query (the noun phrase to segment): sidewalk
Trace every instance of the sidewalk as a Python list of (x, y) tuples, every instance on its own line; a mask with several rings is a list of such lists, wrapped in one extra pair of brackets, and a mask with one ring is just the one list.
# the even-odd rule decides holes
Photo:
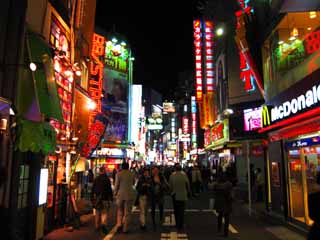
[(94, 240), (103, 239), (104, 235), (103, 235), (99, 232), (96, 231), (94, 227), (94, 218), (93, 214), (87, 214), (89, 215), (85, 215), (81, 216), (81, 226), (77, 229), (73, 229), (69, 227), (61, 228), (53, 231), (44, 237), (44, 240)]

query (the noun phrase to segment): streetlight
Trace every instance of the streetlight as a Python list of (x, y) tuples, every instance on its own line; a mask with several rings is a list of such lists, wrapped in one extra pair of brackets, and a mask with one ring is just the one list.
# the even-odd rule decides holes
[(218, 36), (222, 36), (224, 33), (224, 29), (221, 27), (219, 27), (216, 31), (216, 35)]

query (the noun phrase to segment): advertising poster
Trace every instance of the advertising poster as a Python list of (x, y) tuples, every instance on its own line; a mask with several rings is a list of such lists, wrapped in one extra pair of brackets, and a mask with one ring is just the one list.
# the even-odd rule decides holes
[(105, 67), (104, 70), (104, 76), (103, 89), (104, 97), (102, 100), (102, 111), (107, 115), (110, 122), (107, 128), (103, 139), (107, 142), (118, 142), (125, 141), (127, 138), (128, 114), (128, 87), (127, 74)]

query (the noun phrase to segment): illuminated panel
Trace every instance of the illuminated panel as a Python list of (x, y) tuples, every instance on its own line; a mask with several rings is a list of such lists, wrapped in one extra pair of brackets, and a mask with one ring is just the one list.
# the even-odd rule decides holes
[(254, 80), (255, 82), (254, 77), (252, 71), (242, 51), (239, 51), (240, 61), (240, 78), (244, 83), (244, 88), (247, 92), (252, 91), (256, 90), (255, 89)]
[(93, 38), (92, 49), (91, 56), (93, 60), (90, 66), (90, 70), (89, 91), (90, 99), (96, 103), (96, 108), (89, 113), (89, 129), (96, 115), (100, 112), (101, 112), (101, 96), (102, 92), (103, 74), (103, 59), (104, 53), (105, 39), (104, 37), (94, 33)]
[(210, 21), (205, 21), (205, 61), (206, 67), (205, 65), (206, 73), (206, 85), (207, 93), (213, 92), (214, 86), (213, 87), (214, 80), (215, 75), (214, 77), (215, 70), (214, 72), (213, 56), (214, 52), (213, 51), (213, 23)]
[(193, 148), (197, 148), (197, 129), (196, 112), (197, 114), (196, 101), (195, 96), (192, 96), (191, 99), (191, 108), (192, 126), (192, 132), (191, 130), (192, 137), (191, 135), (192, 146)]
[(188, 117), (183, 117), (182, 122), (183, 120), (182, 124), (182, 128), (183, 134), (188, 134), (189, 132), (189, 121)]
[(236, 14), (236, 15), (240, 15), (246, 13), (253, 12), (253, 8), (250, 6), (249, 5), (250, 0), (238, 0), (238, 3), (241, 9), (242, 10), (237, 11)]
[(194, 20), (193, 24), (194, 30), (194, 41), (195, 49), (195, 68), (196, 88), (196, 100), (199, 102), (203, 101), (202, 100), (202, 56), (201, 37), (201, 24), (200, 20)]

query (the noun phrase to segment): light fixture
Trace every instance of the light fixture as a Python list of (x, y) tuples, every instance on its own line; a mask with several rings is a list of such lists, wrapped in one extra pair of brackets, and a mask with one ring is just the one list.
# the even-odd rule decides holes
[(309, 14), (309, 18), (312, 19), (316, 18), (317, 16), (317, 15), (316, 11), (310, 11)]
[(7, 119), (6, 118), (2, 118), (0, 121), (0, 129), (1, 131), (5, 131), (7, 128)]
[(234, 111), (232, 109), (228, 108), (224, 110), (223, 113), (225, 115), (230, 115), (234, 113)]
[(95, 110), (96, 108), (96, 103), (94, 101), (90, 100), (89, 99), (88, 105), (88, 109), (91, 110)]
[(307, 30), (310, 31), (311, 29), (311, 27), (307, 27)]
[(292, 36), (288, 39), (291, 41), (295, 40), (297, 38), (294, 36)]
[(65, 141), (66, 139), (65, 135), (64, 137), (63, 135), (60, 139), (61, 141)]
[(76, 152), (73, 148), (70, 152), (70, 154), (76, 154)]
[(218, 36), (222, 36), (224, 32), (224, 29), (221, 27), (219, 27), (216, 31), (216, 35)]
[(285, 42), (281, 40), (277, 42), (279, 43), (278, 44), (280, 45), (284, 43)]
[(72, 71), (68, 70), (65, 70), (64, 73), (66, 76), (71, 76), (72, 75)]
[(291, 36), (293, 36), (297, 37), (299, 34), (299, 32), (297, 28), (295, 27), (294, 27), (291, 33)]
[(9, 114), (12, 116), (16, 115), (15, 114), (14, 110), (11, 108), (10, 107)]
[(116, 38), (112, 38), (112, 42), (115, 43), (119, 42), (118, 41)]
[(81, 70), (76, 70), (75, 73), (77, 76), (81, 76)]
[(123, 40), (121, 43), (121, 46), (126, 46), (126, 44)]
[(75, 136), (73, 136), (72, 139), (72, 141), (78, 141), (79, 138)]
[(32, 61), (29, 65), (30, 70), (34, 72), (36, 71), (37, 67), (38, 66), (34, 63)]

